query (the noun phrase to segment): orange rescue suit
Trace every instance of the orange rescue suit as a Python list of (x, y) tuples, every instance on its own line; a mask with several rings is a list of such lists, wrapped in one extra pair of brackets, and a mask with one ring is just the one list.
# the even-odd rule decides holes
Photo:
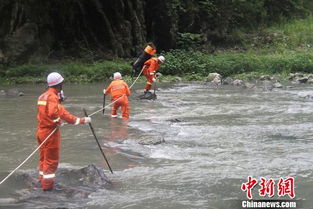
[[(79, 124), (84, 123), (84, 118), (80, 119), (75, 116), (71, 114), (60, 104), (58, 95), (58, 91), (54, 88), (50, 88), (45, 92), (39, 96), (37, 105), (38, 109), (37, 119), (38, 123), (37, 130), (37, 137), (38, 145), (40, 145), (46, 138), (57, 126), (61, 124), (61, 120), (63, 120), (70, 124)], [(58, 128), (43, 145), (40, 149), (39, 170), (39, 179), (41, 183), (41, 187), (45, 190), (53, 189), (55, 178), (55, 173), (57, 169), (59, 160), (60, 146), (60, 132)]]
[(146, 86), (145, 87), (146, 91), (149, 91), (151, 88), (153, 82), (153, 78), (156, 78), (156, 72), (160, 66), (160, 64), (157, 58), (152, 58), (148, 60), (144, 63), (144, 68), (143, 72), (147, 80)]
[(111, 83), (106, 90), (106, 93), (111, 94), (112, 100), (114, 102), (111, 113), (112, 117), (117, 117), (117, 111), (119, 107), (121, 107), (122, 115), (122, 116), (124, 120), (128, 120), (129, 118), (129, 107), (128, 96), (130, 96), (130, 90), (128, 86), (123, 80), (118, 79), (111, 82)]

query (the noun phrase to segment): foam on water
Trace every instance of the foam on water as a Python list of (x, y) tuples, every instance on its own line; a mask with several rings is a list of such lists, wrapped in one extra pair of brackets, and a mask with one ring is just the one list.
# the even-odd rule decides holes
[[(276, 179), (283, 177), (291, 176), (295, 178), (297, 198), (307, 199), (306, 205), (312, 205), (310, 189), (313, 185), (313, 160), (312, 155), (313, 145), (312, 122), (313, 101), (301, 97), (311, 91), (310, 87), (304, 86), (286, 90), (270, 91), (254, 90), (229, 87), (215, 87), (203, 84), (179, 84), (172, 87), (162, 87), (157, 91), (158, 99), (154, 101), (145, 101), (131, 100), (131, 119), (122, 134), (122, 139), (111, 139), (113, 125), (109, 121), (109, 116), (94, 115), (93, 122), (101, 143), (109, 146), (105, 151), (114, 170), (114, 175), (108, 175), (114, 183), (114, 187), (110, 189), (100, 189), (84, 200), (89, 209), (108, 208), (170, 208), (174, 209), (187, 208), (231, 208), (232, 201), (246, 198), (245, 193), (241, 191), (240, 187), (250, 174), (255, 178), (263, 177)], [(94, 162), (106, 167), (88, 127), (82, 125), (78, 132), (77, 127), (68, 126), (62, 130), (63, 139), (62, 162), (71, 162), (70, 166), (82, 166)], [(89, 107), (88, 112), (91, 112), (100, 105), (90, 101), (98, 99), (101, 106), (101, 100), (98, 95), (85, 92), (88, 98), (77, 94), (71, 101), (80, 102)], [(26, 128), (20, 124), (22, 128), (14, 134), (8, 132), (0, 132), (5, 139), (3, 147), (9, 148), (8, 142), (15, 144)], [(162, 136), (166, 142), (158, 145), (142, 145), (137, 142), (144, 136)], [(29, 150), (32, 146), (26, 143), (25, 147), (15, 153), (19, 159), (23, 158), (25, 149)], [(4, 149), (0, 154), (4, 161), (16, 164), (19, 160), (2, 156)], [(67, 106), (77, 113), (81, 113), (79, 105), (74, 104)], [(71, 203), (71, 208), (80, 208), (79, 204)], [(1, 165), (7, 171), (9, 165)], [(36, 167), (36, 161), (29, 166)], [(8, 123), (4, 127), (9, 128)], [(67, 165), (61, 164), (62, 168)], [(116, 127), (122, 126), (118, 123)]]

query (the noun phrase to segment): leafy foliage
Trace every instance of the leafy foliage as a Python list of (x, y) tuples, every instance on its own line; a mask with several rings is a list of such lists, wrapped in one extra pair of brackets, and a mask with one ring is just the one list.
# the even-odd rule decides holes
[(206, 76), (212, 72), (217, 72), (224, 76), (230, 76), (238, 74), (255, 72), (275, 74), (276, 73), (304, 72), (309, 73), (313, 73), (313, 53), (296, 52), (288, 55), (257, 55), (245, 53), (229, 53), (214, 55), (208, 55), (200, 52), (179, 50), (173, 50), (165, 54), (167, 58), (167, 62), (162, 65), (161, 72), (172, 75), (176, 74), (181, 75), (200, 74), (198, 75)]

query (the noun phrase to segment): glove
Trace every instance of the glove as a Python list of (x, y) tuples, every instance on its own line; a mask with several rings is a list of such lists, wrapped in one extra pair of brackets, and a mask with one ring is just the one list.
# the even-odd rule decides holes
[(84, 117), (84, 123), (86, 124), (87, 123), (91, 123), (91, 117)]
[(152, 78), (152, 81), (155, 82), (156, 82), (156, 78)]
[(103, 92), (104, 96), (106, 93), (106, 89), (104, 89)]

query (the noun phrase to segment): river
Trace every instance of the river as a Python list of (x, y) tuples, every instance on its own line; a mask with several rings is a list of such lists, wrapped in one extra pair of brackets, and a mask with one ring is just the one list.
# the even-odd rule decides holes
[[(115, 174), (110, 174), (87, 125), (72, 126), (66, 125), (62, 128), (62, 146), (60, 168), (81, 168), (93, 163), (105, 169), (105, 173), (115, 186), (108, 188), (100, 188), (90, 194), (86, 198), (72, 201), (58, 201), (51, 203), (39, 200), (0, 205), (0, 208), (83, 208), (94, 209), (107, 208), (111, 209), (166, 208), (176, 209), (189, 208), (208, 208), (212, 209), (241, 208), (241, 200), (247, 200), (247, 192), (241, 190), (242, 184), (246, 183), (249, 175), (258, 180), (262, 177), (268, 180), (273, 179), (276, 183), (275, 188), (280, 178), (293, 177), (298, 208), (313, 208), (313, 188), (312, 126), (313, 101), (301, 96), (313, 92), (311, 86), (301, 85), (286, 89), (269, 91), (246, 89), (225, 86), (217, 87), (199, 83), (178, 83), (174, 84), (161, 84), (157, 92), (158, 99), (154, 101), (138, 100), (135, 95), (131, 95), (131, 119), (127, 124), (120, 119), (110, 120), (110, 109), (106, 109), (104, 117), (101, 112), (92, 117), (94, 127)], [(36, 100), (44, 89), (44, 85), (25, 85), (16, 87), (26, 94), (21, 97), (0, 97), (0, 180), (25, 159), (36, 147), (35, 133), (36, 123)], [(82, 117), (82, 108), (86, 108), (89, 114), (102, 108), (101, 84), (81, 85), (65, 84), (64, 90), (68, 98), (64, 104), (69, 111)], [(38, 153), (0, 187), (0, 198), (10, 198), (19, 199), (28, 188), (17, 177), (23, 173), (36, 171), (38, 160)], [(157, 145), (138, 145), (138, 140), (146, 137), (150, 138), (159, 137), (164, 138), (165, 142)], [(255, 199), (265, 199), (258, 194), (259, 187), (255, 187), (252, 194)], [(280, 199), (275, 189), (273, 200)], [(282, 199), (293, 200), (286, 194)]]

